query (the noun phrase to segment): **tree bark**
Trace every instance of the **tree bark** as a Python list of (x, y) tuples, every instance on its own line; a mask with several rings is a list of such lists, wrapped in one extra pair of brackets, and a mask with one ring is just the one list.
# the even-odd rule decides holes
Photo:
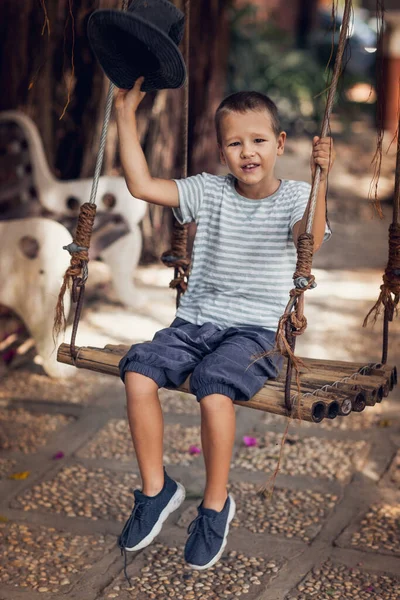
[[(98, 8), (120, 8), (121, 0), (25, 0), (0, 0), (1, 15), (0, 32), (2, 39), (0, 58), (0, 75), (4, 92), (0, 97), (0, 110), (18, 109), (29, 115), (38, 126), (50, 167), (59, 179), (68, 179), (93, 176), (94, 168), (102, 124), (108, 83), (90, 48), (86, 33), (87, 20), (92, 11)], [(224, 93), (228, 34), (227, 10), (228, 0), (192, 1), (190, 34), (191, 38), (190, 66), (189, 175), (205, 170), (214, 172), (217, 162), (217, 153), (213, 121), (215, 110)], [(183, 103), (183, 90), (163, 90), (155, 94), (149, 94), (143, 102), (138, 114), (141, 137), (151, 172), (154, 176), (169, 178), (180, 176), (182, 159), (181, 118)], [(144, 255), (147, 260), (154, 260), (166, 249), (172, 220), (171, 211), (154, 206), (150, 208), (144, 227)], [(120, 174), (114, 119), (111, 120), (103, 173)], [(184, 0), (174, 0), (178, 7), (182, 8)]]

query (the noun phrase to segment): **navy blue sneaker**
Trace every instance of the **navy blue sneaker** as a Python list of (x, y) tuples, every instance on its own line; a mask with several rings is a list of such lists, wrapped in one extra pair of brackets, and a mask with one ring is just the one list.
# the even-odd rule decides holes
[(185, 488), (179, 483), (170, 478), (164, 470), (164, 485), (161, 491), (155, 496), (148, 496), (144, 494), (139, 490), (134, 490), (135, 503), (132, 512), (123, 529), (121, 534), (118, 539), (118, 544), (122, 551), (136, 551), (148, 546), (161, 531), (163, 524), (170, 514), (178, 508), (183, 502), (185, 498)]
[(198, 570), (203, 570), (212, 567), (220, 558), (226, 545), (229, 529), (229, 525), (233, 518), (235, 513), (236, 507), (233, 497), (229, 494), (224, 506), (220, 512), (210, 509), (204, 508), (201, 504), (198, 508), (198, 515), (194, 521), (189, 525), (188, 532), (190, 534), (185, 546), (184, 556), (186, 561), (191, 568)]

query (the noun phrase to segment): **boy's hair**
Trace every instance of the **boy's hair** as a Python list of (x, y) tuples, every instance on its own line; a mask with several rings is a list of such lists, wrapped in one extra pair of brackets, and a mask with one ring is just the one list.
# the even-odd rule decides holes
[(277, 138), (281, 131), (280, 122), (277, 106), (269, 97), (262, 93), (254, 91), (242, 91), (230, 95), (221, 102), (215, 114), (215, 125), (218, 144), (221, 144), (220, 124), (222, 119), (225, 114), (232, 112), (244, 113), (248, 111), (258, 111), (264, 109), (268, 112), (271, 118), (273, 131)]

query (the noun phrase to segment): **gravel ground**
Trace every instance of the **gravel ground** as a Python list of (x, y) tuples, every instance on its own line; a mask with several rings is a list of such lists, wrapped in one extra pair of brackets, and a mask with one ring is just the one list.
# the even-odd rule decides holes
[(74, 418), (63, 415), (34, 414), (28, 411), (21, 409), (3, 410), (0, 413), (0, 449), (5, 450), (17, 451), (27, 454), (33, 453), (46, 444), (50, 435), (74, 420)]
[[(271, 498), (263, 498), (258, 494), (259, 486), (254, 483), (244, 482), (230, 484), (229, 489), (235, 500), (237, 508), (236, 514), (232, 522), (232, 527), (239, 528), (245, 528), (253, 533), (262, 534), (266, 532), (284, 537), (289, 539), (296, 538), (309, 543), (318, 533), (336, 504), (338, 497), (330, 494), (325, 494), (303, 490), (292, 490), (275, 488)], [(197, 508), (193, 504), (183, 512), (178, 521), (179, 526), (186, 529), (190, 523), (197, 515)]]
[(389, 576), (366, 572), (340, 565), (333, 564), (328, 560), (321, 568), (315, 569), (297, 586), (297, 590), (287, 596), (285, 600), (309, 600), (313, 598), (320, 600), (330, 600), (334, 599), (343, 600), (397, 600), (400, 596), (400, 581)]
[(43, 527), (37, 528), (15, 523), (7, 524), (0, 523), (0, 582), (14, 587), (27, 588), (41, 592), (50, 592), (67, 591), (74, 582), (82, 576), (82, 572), (90, 568), (115, 544), (115, 540), (110, 536), (96, 535), (82, 536), (59, 532), (52, 528)]
[(21, 370), (11, 371), (4, 376), (1, 380), (0, 393), (0, 399), (12, 399), (41, 400), (59, 402), (66, 402), (75, 404), (88, 403), (93, 397), (93, 390), (95, 386), (98, 388), (103, 385), (110, 383), (110, 378), (101, 374), (89, 371), (85, 371), (76, 369), (71, 371), (71, 375), (65, 379), (52, 379), (45, 374), (41, 374), (30, 372), (28, 368)]
[[(205, 572), (191, 570), (183, 561), (182, 548), (168, 548), (158, 543), (146, 552), (146, 566), (140, 569), (140, 574), (131, 578), (131, 589), (122, 575), (108, 587), (104, 591), (99, 600), (119, 599), (124, 600), (132, 599), (145, 600), (164, 600), (169, 597), (178, 600), (219, 600), (223, 598), (234, 598), (249, 594), (249, 598), (253, 597), (279, 569), (280, 565), (276, 561), (262, 558), (245, 556), (235, 551), (230, 552), (213, 567)], [(129, 566), (127, 574), (132, 574), (133, 566)]]
[[(130, 461), (134, 455), (129, 428), (128, 421), (124, 419), (113, 419), (102, 429), (98, 432), (91, 442), (82, 448), (79, 452), (79, 456), (87, 458), (94, 458), (117, 459), (123, 461)], [(190, 446), (200, 447), (200, 427), (196, 426), (189, 427), (185, 427), (180, 424), (165, 424), (164, 449), (164, 461), (165, 465), (176, 465), (187, 466), (198, 460), (198, 456), (189, 452)]]
[(133, 490), (138, 484), (137, 475), (108, 471), (102, 468), (90, 469), (78, 464), (63, 468), (54, 478), (35, 485), (12, 502), (12, 507), (22, 509), (26, 511), (37, 510), (43, 512), (63, 514), (69, 517), (79, 516), (94, 520), (102, 519), (115, 520), (123, 522), (128, 518), (133, 505)]
[(16, 461), (10, 459), (6, 459), (0, 458), (0, 479), (2, 479), (10, 475), (13, 471), (16, 464)]
[(164, 411), (169, 413), (193, 415), (199, 415), (200, 412), (199, 405), (196, 399), (193, 395), (182, 392), (178, 392), (170, 390), (162, 389), (159, 392), (161, 403)]
[(301, 490), (274, 489), (271, 499), (264, 498), (257, 494), (259, 486), (245, 482), (231, 484), (230, 488), (237, 504), (236, 518), (231, 525), (238, 527), (244, 527), (254, 533), (262, 533), (267, 532), (273, 534), (282, 535), (287, 538), (299, 538), (307, 542), (313, 539), (319, 531), (338, 500), (337, 496)]
[(108, 422), (106, 426), (101, 429), (93, 438), (90, 442), (78, 451), (77, 455), (81, 457), (90, 458), (98, 458), (115, 459), (123, 461), (133, 461), (134, 453), (128, 422), (126, 419), (113, 419)]
[(400, 555), (400, 505), (388, 504), (376, 504), (371, 507), (362, 520), (359, 532), (354, 533), (351, 540), (352, 546), (373, 551)]
[[(364, 459), (370, 445), (363, 441), (327, 440), (315, 437), (300, 438), (290, 433), (286, 438), (280, 472), (285, 474), (292, 475), (306, 475), (344, 482), (348, 480), (352, 472)], [(240, 447), (236, 453), (233, 462), (234, 467), (255, 471), (262, 470), (268, 474), (276, 468), (282, 438), (282, 434), (267, 432), (264, 436), (249, 432), (248, 436), (258, 438), (257, 446), (247, 447)]]
[(173, 465), (188, 466), (200, 462), (203, 467), (203, 461), (200, 454), (190, 454), (189, 449), (192, 445), (197, 448), (201, 448), (200, 430), (199, 426), (184, 427), (180, 424), (172, 424), (165, 427), (165, 438), (164, 461), (166, 465)]

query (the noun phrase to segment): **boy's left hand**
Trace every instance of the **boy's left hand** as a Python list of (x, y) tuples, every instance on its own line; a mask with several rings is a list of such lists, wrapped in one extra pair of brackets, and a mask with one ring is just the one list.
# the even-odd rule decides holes
[(313, 139), (313, 148), (310, 162), (311, 164), (312, 176), (315, 176), (316, 165), (321, 166), (321, 181), (326, 181), (328, 173), (331, 169), (335, 159), (335, 151), (333, 145), (333, 141), (331, 137), (318, 138), (316, 135)]

